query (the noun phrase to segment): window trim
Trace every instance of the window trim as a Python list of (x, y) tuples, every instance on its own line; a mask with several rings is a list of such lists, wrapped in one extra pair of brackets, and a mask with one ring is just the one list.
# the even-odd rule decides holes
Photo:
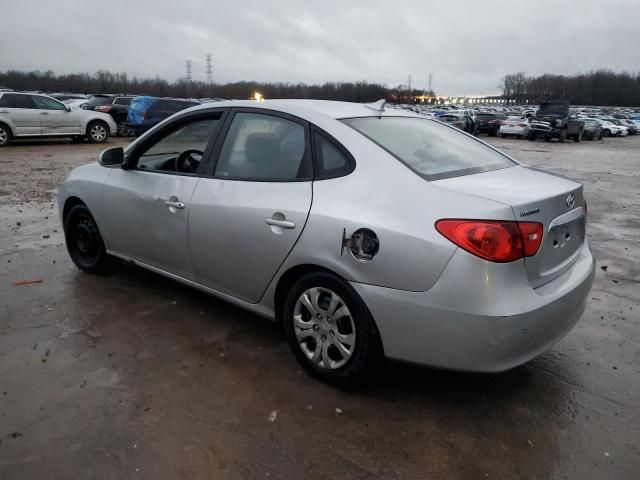
[[(312, 147), (314, 166), (314, 181), (325, 180), (347, 176), (351, 174), (355, 170), (357, 163), (355, 158), (347, 148), (331, 135), (324, 130), (315, 125), (311, 125), (311, 131)], [(320, 161), (322, 156), (319, 143), (318, 145), (316, 141), (316, 135), (319, 135), (324, 140), (333, 146), (346, 160), (348, 164), (346, 168), (335, 174), (330, 174), (320, 173), (323, 172)]]
[[(396, 115), (387, 115), (383, 117), (364, 116), (340, 118), (340, 121), (372, 142), (401, 163), (414, 173), (420, 177), (427, 181), (433, 181), (464, 176), (509, 168), (520, 165), (520, 163), (492, 146), (469, 134), (447, 123), (434, 119), (424, 117)], [(497, 153), (513, 163), (512, 165), (495, 168), (491, 168), (494, 164), (484, 167), (474, 167), (458, 170), (433, 174), (425, 174), (416, 170), (407, 162), (371, 137), (360, 131), (351, 125), (347, 121), (362, 118), (372, 119), (395, 118), (408, 118), (434, 122), (444, 126), (465, 135)]]
[[(174, 120), (158, 129), (153, 131), (140, 142), (136, 144), (130, 152), (126, 152), (126, 157), (123, 166), (126, 165), (125, 169), (141, 172), (193, 177), (204, 177), (210, 162), (212, 151), (217, 143), (222, 128), (226, 121), (229, 110), (228, 108), (219, 108), (215, 109), (210, 109), (200, 112), (189, 112), (178, 116)], [(209, 119), (220, 114), (215, 131), (211, 134), (196, 173), (175, 172), (165, 171), (140, 169), (137, 167), (141, 156), (152, 147), (160, 141), (183, 126), (201, 120)]]
[[(310, 125), (308, 121), (287, 113), (275, 110), (259, 108), (245, 107), (232, 107), (230, 112), (220, 132), (208, 167), (205, 174), (206, 177), (229, 181), (259, 182), (274, 183), (309, 182), (313, 181), (315, 177), (315, 167), (312, 156)], [(232, 123), (235, 117), (239, 113), (249, 113), (258, 114), (280, 118), (291, 121), (300, 125), (304, 128), (305, 142), (305, 149), (302, 161), (307, 163), (310, 168), (311, 174), (310, 178), (282, 179), (249, 178), (218, 176), (215, 175), (215, 170), (218, 164), (221, 151)]]

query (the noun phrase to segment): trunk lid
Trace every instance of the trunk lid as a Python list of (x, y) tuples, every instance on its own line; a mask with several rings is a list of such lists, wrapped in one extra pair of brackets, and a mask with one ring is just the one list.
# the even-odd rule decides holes
[(554, 279), (570, 268), (575, 261), (585, 240), (585, 220), (583, 188), (581, 184), (563, 177), (524, 166), (518, 166), (471, 175), (449, 178), (432, 182), (441, 187), (507, 204), (512, 208), (515, 220), (539, 222), (543, 224), (543, 238), (540, 248), (535, 256), (525, 258), (525, 266), (530, 283), (534, 288), (542, 285)]

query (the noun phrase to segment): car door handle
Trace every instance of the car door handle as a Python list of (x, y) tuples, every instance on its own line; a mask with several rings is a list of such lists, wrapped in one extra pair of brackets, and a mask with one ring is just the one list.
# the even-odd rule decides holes
[(49, 113), (47, 112), (41, 112), (40, 115), (49, 115)]
[(280, 220), (271, 218), (267, 218), (265, 221), (267, 225), (274, 226), (286, 229), (294, 229), (296, 225), (294, 224), (296, 223), (286, 220)]
[(169, 200), (164, 200), (164, 204), (169, 207), (172, 207), (178, 209), (183, 209), (185, 208), (185, 204), (181, 202), (177, 201)]

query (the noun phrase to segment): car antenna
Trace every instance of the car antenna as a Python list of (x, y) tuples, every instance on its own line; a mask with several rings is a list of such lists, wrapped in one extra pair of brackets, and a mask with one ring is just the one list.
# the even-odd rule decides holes
[(385, 110), (386, 99), (382, 99), (375, 102), (371, 103), (364, 104), (364, 106), (380, 113), (380, 116)]

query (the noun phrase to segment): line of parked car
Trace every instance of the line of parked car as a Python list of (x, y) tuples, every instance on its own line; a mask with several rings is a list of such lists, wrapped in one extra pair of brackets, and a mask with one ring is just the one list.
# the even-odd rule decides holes
[(542, 139), (549, 141), (554, 138), (561, 142), (571, 139), (577, 142), (584, 140), (599, 140), (605, 137), (623, 137), (629, 135), (636, 135), (640, 126), (640, 112), (629, 109), (607, 110), (594, 107), (581, 107), (571, 108), (567, 102), (550, 102), (543, 102), (539, 107), (525, 106), (456, 108), (439, 106), (435, 107), (426, 107), (411, 105), (398, 105), (397, 108), (413, 111), (422, 115), (435, 118), (474, 135), (484, 134), (506, 138), (525, 138), (531, 140)]
[(87, 95), (63, 93), (46, 94), (34, 92), (19, 92), (3, 89), (0, 93), (0, 147), (7, 145), (12, 139), (21, 138), (54, 137), (69, 137), (76, 141), (88, 140), (93, 143), (103, 143), (111, 136), (136, 136), (181, 110), (203, 103), (215, 102), (222, 99), (188, 99), (108, 94)]

